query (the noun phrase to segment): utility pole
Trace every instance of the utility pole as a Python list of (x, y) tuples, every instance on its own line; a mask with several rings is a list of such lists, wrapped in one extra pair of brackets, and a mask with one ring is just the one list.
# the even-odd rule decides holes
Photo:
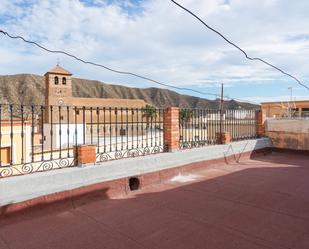
[(287, 88), (290, 90), (290, 100), (288, 106), (288, 117), (291, 118), (292, 114), (291, 116), (292, 112), (292, 103), (293, 99), (292, 101), (293, 95), (293, 88), (291, 87)]
[(221, 87), (221, 93), (220, 108), (220, 142), (222, 145), (222, 129), (223, 123), (222, 125), (223, 119), (223, 112), (224, 96), (224, 85), (222, 82)]

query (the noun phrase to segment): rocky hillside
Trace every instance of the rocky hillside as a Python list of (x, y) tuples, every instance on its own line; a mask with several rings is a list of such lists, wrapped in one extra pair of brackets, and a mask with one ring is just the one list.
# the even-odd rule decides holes
[[(107, 84), (102, 82), (97, 81), (73, 78), (73, 95), (77, 97), (119, 98), (130, 99), (143, 99), (148, 103), (155, 106), (160, 107), (176, 106), (184, 108), (219, 108), (219, 100), (210, 100), (186, 95), (182, 95), (170, 90), (155, 88), (131, 88), (123, 86)], [(43, 76), (28, 74), (20, 74), (18, 75), (0, 76), (0, 103), (28, 104), (43, 105), (44, 101), (45, 85)], [(257, 106), (247, 103), (232, 101), (225, 102), (225, 108), (238, 108), (239, 106), (245, 108), (251, 108)]]

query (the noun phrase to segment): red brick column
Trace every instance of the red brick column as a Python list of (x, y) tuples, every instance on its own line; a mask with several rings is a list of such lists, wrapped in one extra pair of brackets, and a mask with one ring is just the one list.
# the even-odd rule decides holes
[(259, 111), (256, 111), (256, 116), (255, 114), (256, 120), (256, 132), (258, 137), (264, 137), (265, 135), (265, 126), (263, 118), (263, 114), (261, 110), (257, 110)]
[(223, 131), (222, 133), (218, 132), (216, 134), (216, 139), (218, 144), (227, 144), (231, 142), (231, 137), (230, 132), (225, 132)]
[(179, 150), (179, 108), (177, 107), (170, 107), (165, 110), (164, 114), (163, 127), (164, 141), (165, 151), (168, 152)]
[(94, 145), (84, 144), (86, 145), (78, 145), (73, 147), (74, 158), (75, 160), (75, 165), (85, 164), (90, 163), (95, 163), (96, 161), (96, 146)]

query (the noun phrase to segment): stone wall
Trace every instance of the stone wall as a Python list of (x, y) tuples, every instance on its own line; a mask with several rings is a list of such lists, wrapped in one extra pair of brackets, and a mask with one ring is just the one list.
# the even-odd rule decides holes
[(271, 138), (274, 147), (282, 149), (304, 150), (309, 151), (309, 119), (266, 119), (266, 135)]

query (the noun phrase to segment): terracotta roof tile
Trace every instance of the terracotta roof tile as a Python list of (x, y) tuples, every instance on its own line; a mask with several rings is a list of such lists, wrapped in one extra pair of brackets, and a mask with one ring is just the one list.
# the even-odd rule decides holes
[(49, 70), (48, 71), (46, 74), (49, 73), (57, 74), (66, 75), (72, 75), (72, 73), (71, 73), (65, 69), (57, 65), (57, 66)]
[(116, 108), (114, 107), (121, 108), (142, 108), (146, 106), (146, 102), (144, 100), (140, 99), (124, 99), (96, 98), (78, 98), (74, 97), (69, 99), (72, 104), (73, 105), (89, 107), (111, 107)]

